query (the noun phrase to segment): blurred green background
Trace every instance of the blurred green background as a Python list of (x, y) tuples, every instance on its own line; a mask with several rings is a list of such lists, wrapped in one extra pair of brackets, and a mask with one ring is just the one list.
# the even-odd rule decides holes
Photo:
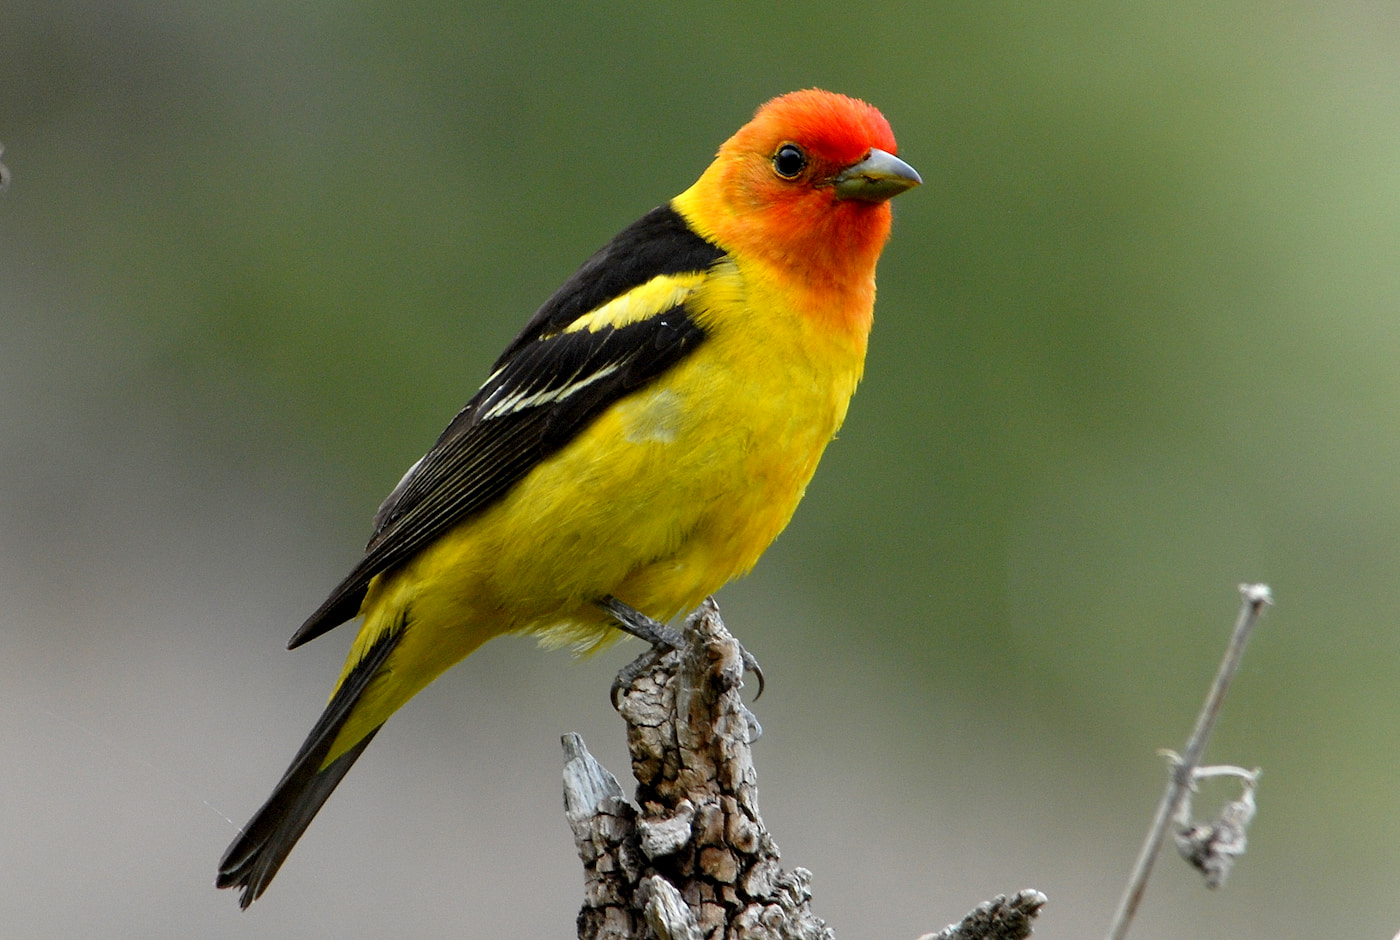
[(455, 412), (526, 317), (596, 246), (697, 177), (718, 145), (768, 96), (816, 84), (880, 105), (926, 185), (898, 201), (865, 382), (794, 523), (751, 576), (720, 595), (728, 623), (766, 667), (758, 761), (765, 814), (789, 864), (815, 871), (816, 910), (843, 936), (911, 937), (940, 927), (990, 895), (1033, 885), (1051, 896), (1038, 937), (1101, 934), (1165, 780), (1158, 747), (1181, 747), (1225, 642), (1240, 580), (1268, 580), (1279, 602), (1257, 633), (1207, 759), (1265, 768), (1250, 851), (1222, 892), (1208, 893), (1174, 856), (1162, 859), (1133, 937), (1390, 937), (1400, 926), (1400, 589), (1400, 15), (1391, 3), (481, 4), (8, 1), (0, 7), (0, 137), (15, 183), (0, 201), (0, 927), (6, 937), (571, 937), (582, 883), (559, 802), (559, 733), (578, 730), (615, 773), (626, 771), (621, 725), (607, 706), (607, 681), (635, 644), (578, 664), (521, 640), (494, 643), (414, 701), (369, 750), (261, 902), (244, 915), (212, 882), (219, 853), (278, 777), (324, 701), (350, 637), (340, 633), (289, 655), (281, 644), (357, 556), (376, 503)]

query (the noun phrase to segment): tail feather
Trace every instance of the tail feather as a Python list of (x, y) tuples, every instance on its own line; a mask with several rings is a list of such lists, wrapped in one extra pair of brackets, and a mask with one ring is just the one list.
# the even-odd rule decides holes
[(344, 679), (273, 792), (226, 851), (220, 863), (216, 886), (220, 888), (241, 888), (240, 907), (247, 908), (264, 891), (310, 822), (377, 732), (377, 727), (327, 766), (322, 766), (335, 740), (364, 691), (379, 672), (401, 633), (396, 632), (382, 636)]

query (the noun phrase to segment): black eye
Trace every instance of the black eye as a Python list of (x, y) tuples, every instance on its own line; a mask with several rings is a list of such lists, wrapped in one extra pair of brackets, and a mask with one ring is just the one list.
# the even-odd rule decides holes
[(785, 179), (794, 179), (807, 167), (807, 157), (803, 150), (795, 144), (784, 144), (777, 152), (773, 159), (774, 171), (781, 177)]

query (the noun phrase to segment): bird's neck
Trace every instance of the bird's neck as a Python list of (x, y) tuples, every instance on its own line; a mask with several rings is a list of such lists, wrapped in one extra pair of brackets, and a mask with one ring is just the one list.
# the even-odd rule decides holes
[(814, 326), (860, 347), (862, 351), (872, 323), (877, 260), (890, 231), (890, 206), (852, 203), (797, 203), (765, 206), (760, 212), (741, 212), (724, 200), (715, 199), (705, 190), (703, 179), (673, 201), (673, 205), (699, 234), (720, 246), (752, 274), (761, 277), (785, 295), (791, 308), (808, 318)]

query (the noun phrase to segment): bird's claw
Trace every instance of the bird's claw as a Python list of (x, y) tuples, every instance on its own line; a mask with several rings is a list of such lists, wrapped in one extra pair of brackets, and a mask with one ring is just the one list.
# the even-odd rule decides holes
[(622, 668), (615, 677), (610, 689), (610, 701), (615, 711), (620, 711), (620, 698), (624, 690), (631, 686), (636, 679), (656, 666), (662, 657), (671, 650), (663, 650), (657, 647), (652, 647)]
[(739, 643), (739, 651), (745, 671), (753, 674), (757, 680), (757, 690), (754, 696), (754, 701), (761, 697), (765, 688), (765, 679), (761, 666), (753, 655)]
[[(610, 615), (620, 629), (647, 642), (650, 648), (620, 670), (610, 687), (610, 700), (614, 709), (618, 710), (622, 691), (641, 675), (653, 668), (666, 653), (684, 648), (684, 637), (680, 632), (652, 618), (610, 595), (598, 601), (598, 606)], [(754, 699), (761, 697), (766, 686), (764, 674), (756, 658), (738, 643), (743, 669), (757, 677), (758, 687)]]

